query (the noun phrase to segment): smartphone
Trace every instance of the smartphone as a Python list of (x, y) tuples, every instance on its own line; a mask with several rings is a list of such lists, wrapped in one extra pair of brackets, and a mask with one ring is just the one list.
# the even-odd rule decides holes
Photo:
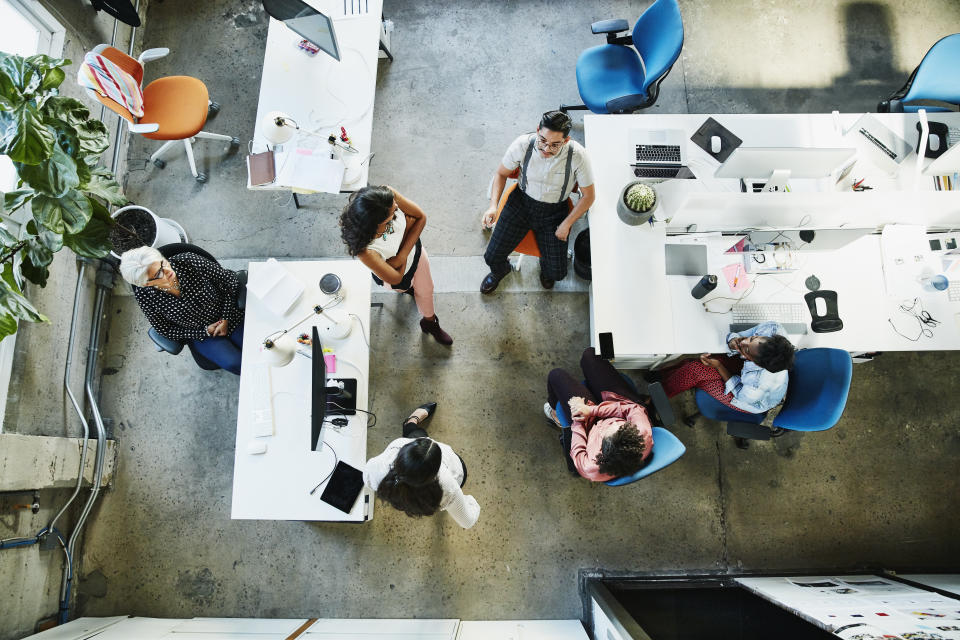
[(609, 360), (614, 358), (614, 351), (612, 333), (610, 332), (603, 332), (599, 334), (600, 356), (605, 359)]

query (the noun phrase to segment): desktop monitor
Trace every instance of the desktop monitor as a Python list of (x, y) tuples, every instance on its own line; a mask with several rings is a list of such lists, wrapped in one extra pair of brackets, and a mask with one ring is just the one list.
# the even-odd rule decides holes
[(312, 400), (311, 423), (311, 450), (316, 451), (318, 446), (322, 429), (326, 415), (327, 402), (326, 381), (326, 365), (317, 327), (312, 327)]
[(876, 230), (872, 228), (816, 229), (802, 229), (758, 230), (749, 231), (724, 253), (730, 254), (743, 253), (759, 253), (776, 249), (781, 247), (790, 251), (831, 251), (839, 249), (864, 236), (872, 233)]
[(923, 176), (951, 176), (960, 171), (960, 141), (948, 149), (941, 155), (930, 163), (923, 171)]
[(341, 57), (333, 22), (331, 18), (316, 10), (300, 0), (262, 0), (264, 8), (268, 15), (282, 22), (292, 30), (335, 59), (340, 61)]
[(857, 150), (853, 148), (812, 148), (790, 147), (741, 147), (735, 149), (731, 155), (715, 172), (715, 177), (722, 178), (762, 179), (767, 181), (763, 191), (783, 191), (789, 179), (796, 178), (822, 178), (830, 176), (832, 172), (852, 158)]

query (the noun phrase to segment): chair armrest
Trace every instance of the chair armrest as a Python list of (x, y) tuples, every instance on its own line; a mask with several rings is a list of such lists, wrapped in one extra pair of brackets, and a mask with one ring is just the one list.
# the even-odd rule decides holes
[(606, 102), (607, 111), (612, 114), (632, 113), (637, 110), (651, 106), (651, 102), (649, 96), (642, 94), (632, 94), (610, 100)]
[(238, 309), (243, 310), (245, 309), (245, 305), (247, 294), (248, 270), (238, 270), (237, 275), (239, 285), (236, 302)]
[(648, 385), (647, 391), (651, 398), (653, 405), (661, 426), (670, 426), (674, 424), (676, 420), (672, 407), (661, 383), (659, 382), (653, 382)]
[(757, 440), (769, 440), (772, 434), (770, 429), (764, 425), (746, 422), (732, 421), (727, 423), (726, 433), (731, 436)]
[(628, 30), (629, 29), (629, 25), (627, 21), (623, 19), (609, 19), (607, 20), (598, 21), (591, 24), (591, 30), (593, 34), (615, 33)]
[(156, 132), (159, 128), (159, 123), (153, 123), (133, 124), (128, 121), (128, 127), (131, 133), (140, 133), (138, 134)]
[(167, 338), (158, 333), (155, 328), (151, 327), (148, 331), (148, 335), (155, 345), (156, 351), (165, 351), (175, 355), (179, 354), (184, 347), (184, 343)]
[(167, 56), (171, 52), (169, 48), (164, 47), (160, 48), (153, 48), (145, 50), (141, 53), (137, 61), (142, 65), (146, 62), (152, 61)]

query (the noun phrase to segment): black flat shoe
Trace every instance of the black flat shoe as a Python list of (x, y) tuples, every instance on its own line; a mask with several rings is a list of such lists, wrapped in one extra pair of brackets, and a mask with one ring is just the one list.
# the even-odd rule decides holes
[(483, 279), (480, 288), (481, 293), (485, 294), (489, 294), (495, 291), (504, 276), (497, 276), (491, 272)]
[(545, 289), (549, 290), (553, 288), (555, 283), (555, 280), (545, 277), (541, 272), (540, 276), (540, 280), (541, 286)]
[[(412, 422), (416, 424), (421, 425), (427, 421), (434, 413), (437, 407), (437, 402), (430, 402), (421, 405), (414, 410), (406, 421), (407, 423)], [(416, 415), (416, 410), (424, 410), (427, 414), (422, 420)]]

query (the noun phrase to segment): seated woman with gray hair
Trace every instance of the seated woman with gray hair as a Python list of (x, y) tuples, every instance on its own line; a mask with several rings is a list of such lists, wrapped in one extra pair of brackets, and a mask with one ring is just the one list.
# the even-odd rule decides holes
[(197, 352), (231, 373), (240, 375), (243, 334), (244, 312), (236, 306), (239, 283), (236, 272), (225, 269), (213, 260), (193, 252), (184, 252), (165, 258), (157, 249), (144, 246), (124, 252), (121, 257), (120, 271), (123, 278), (132, 285), (137, 302), (150, 323), (162, 336), (173, 340), (190, 343)]

